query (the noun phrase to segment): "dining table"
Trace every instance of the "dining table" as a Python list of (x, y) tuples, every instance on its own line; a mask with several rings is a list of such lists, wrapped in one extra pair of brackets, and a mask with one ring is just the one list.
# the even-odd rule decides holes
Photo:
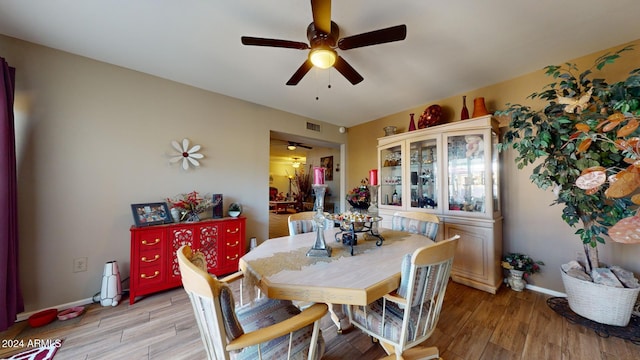
[(342, 305), (366, 305), (397, 289), (400, 283), (401, 264), (406, 254), (411, 254), (418, 248), (435, 244), (431, 239), (423, 235), (382, 228), (378, 228), (379, 235), (385, 239), (379, 246), (379, 238), (366, 233), (358, 233), (352, 256), (350, 246), (334, 240), (340, 228), (323, 229), (326, 245), (332, 248), (330, 256), (322, 257), (306, 256), (309, 249), (314, 246), (318, 232), (312, 232), (269, 239), (261, 243), (242, 257), (239, 262), (239, 267), (244, 274), (246, 290), (260, 289), (265, 296), (275, 299), (292, 300), (303, 302), (319, 302), (328, 304), (332, 319), (340, 333), (351, 326), (342, 310)]

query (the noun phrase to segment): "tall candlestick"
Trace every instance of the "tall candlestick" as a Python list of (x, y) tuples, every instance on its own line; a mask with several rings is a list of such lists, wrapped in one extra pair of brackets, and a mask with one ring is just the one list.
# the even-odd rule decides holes
[(378, 185), (378, 170), (376, 169), (372, 169), (371, 171), (370, 169), (369, 180), (369, 184), (372, 185)]
[(313, 187), (316, 198), (315, 201), (316, 212), (313, 217), (316, 227), (316, 240), (311, 249), (309, 249), (306, 255), (314, 257), (330, 257), (332, 252), (331, 247), (326, 245), (324, 234), (326, 220), (323, 209), (324, 203), (324, 196), (327, 186), (314, 184)]
[(323, 185), (324, 183), (324, 168), (320, 167), (314, 167), (314, 185)]

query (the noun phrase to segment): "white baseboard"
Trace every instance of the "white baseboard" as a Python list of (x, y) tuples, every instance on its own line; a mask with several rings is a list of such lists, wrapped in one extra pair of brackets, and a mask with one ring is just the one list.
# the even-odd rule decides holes
[(42, 309), (29, 312), (25, 312), (17, 314), (16, 322), (27, 320), (30, 316), (41, 311), (48, 309), (58, 309), (58, 311), (64, 310), (72, 307), (81, 306), (93, 303), (93, 297), (89, 298), (83, 299), (76, 301), (49, 307), (45, 309)]
[(526, 288), (527, 289), (538, 292), (557, 297), (565, 297), (568, 296), (564, 293), (558, 292), (553, 290), (540, 287), (533, 285), (528, 284), (527, 283)]

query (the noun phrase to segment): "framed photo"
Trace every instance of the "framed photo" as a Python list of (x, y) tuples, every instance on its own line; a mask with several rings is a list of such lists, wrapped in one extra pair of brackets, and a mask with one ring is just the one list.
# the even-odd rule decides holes
[(330, 156), (326, 157), (321, 157), (321, 166), (325, 168), (324, 175), (325, 173), (325, 181), (332, 181), (333, 179), (333, 156)]
[(166, 203), (162, 202), (158, 202), (156, 203), (152, 203), (132, 204), (131, 206), (132, 212), (136, 226), (140, 227), (161, 224), (172, 223), (173, 221), (170, 212)]

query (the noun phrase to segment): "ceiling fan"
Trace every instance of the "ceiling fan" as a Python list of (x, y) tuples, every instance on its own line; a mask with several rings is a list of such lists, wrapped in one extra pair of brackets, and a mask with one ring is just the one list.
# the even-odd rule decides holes
[(286, 85), (297, 85), (310, 69), (314, 66), (324, 69), (333, 67), (354, 85), (362, 81), (363, 77), (345, 60), (334, 49), (347, 50), (367, 46), (403, 40), (406, 38), (406, 25), (400, 25), (346, 37), (339, 39), (339, 26), (331, 20), (331, 0), (311, 0), (313, 22), (307, 27), (307, 36), (309, 44), (303, 42), (275, 39), (252, 37), (245, 36), (241, 37), (242, 44), (246, 45), (288, 48), (303, 50), (310, 50), (308, 58), (297, 70), (287, 82)]
[(312, 149), (312, 147), (296, 142), (289, 141), (287, 147), (287, 149), (292, 151), (296, 149), (298, 147), (309, 149)]

